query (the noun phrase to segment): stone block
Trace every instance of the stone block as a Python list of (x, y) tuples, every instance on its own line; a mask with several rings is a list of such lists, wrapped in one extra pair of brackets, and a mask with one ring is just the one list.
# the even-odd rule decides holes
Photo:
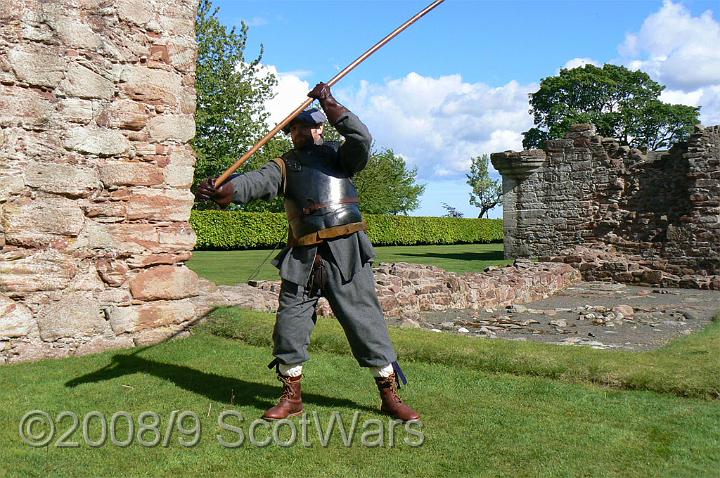
[(74, 48), (80, 48), (90, 50), (97, 50), (101, 48), (103, 44), (102, 38), (98, 33), (94, 32), (90, 26), (71, 16), (67, 16), (56, 19), (53, 23), (53, 28), (64, 45)]
[(96, 261), (96, 267), (100, 276), (105, 283), (112, 287), (119, 287), (126, 281), (129, 276), (129, 268), (124, 261), (105, 257), (102, 257)]
[(96, 297), (98, 293), (106, 289), (106, 286), (101, 279), (96, 269), (92, 263), (86, 262), (82, 262), (79, 266), (79, 270), (67, 289), (68, 292), (76, 292), (80, 291), (87, 292), (92, 292), (95, 297)]
[(198, 294), (198, 277), (194, 272), (186, 267), (180, 267), (169, 265), (163, 265), (150, 268), (140, 273), (131, 279), (129, 283), (131, 294), (136, 299), (146, 301), (174, 299), (180, 299), (190, 297)]
[(159, 250), (164, 251), (176, 252), (183, 251), (191, 251), (194, 247), (197, 240), (196, 234), (188, 222), (181, 222), (166, 227), (158, 228), (158, 237), (160, 246)]
[(107, 224), (106, 228), (108, 232), (112, 237), (114, 242), (114, 249), (131, 254), (140, 254), (155, 251), (159, 244), (158, 233), (156, 227), (151, 224), (131, 224), (123, 223), (121, 224)]
[(165, 184), (172, 187), (189, 189), (192, 184), (194, 176), (194, 167), (190, 166), (176, 165), (171, 162), (164, 169), (164, 178)]
[(52, 193), (62, 194), (65, 196), (77, 197), (86, 196), (92, 191), (100, 188), (101, 186), (97, 173), (94, 169), (82, 166), (69, 164), (32, 162), (28, 166), (25, 172), (25, 181), (28, 186)]
[(124, 221), (126, 218), (126, 210), (124, 202), (108, 201), (94, 201), (85, 204), (83, 207), (87, 218), (96, 218), (98, 222), (111, 223)]
[(169, 155), (169, 164), (177, 166), (187, 166), (194, 167), (196, 160), (195, 153), (190, 145), (175, 145), (170, 148)]
[(159, 328), (183, 323), (194, 319), (196, 313), (194, 304), (186, 299), (181, 301), (160, 301), (144, 304), (124, 307), (111, 306), (105, 309), (111, 328), (115, 334), (131, 333), (149, 329)]
[(132, 297), (129, 290), (121, 288), (110, 288), (99, 292), (96, 297), (100, 303), (104, 305), (131, 305), (132, 301)]
[(153, 45), (149, 48), (149, 54), (150, 60), (157, 61), (165, 63), (170, 63), (169, 53), (167, 45), (157, 44)]
[(194, 118), (189, 115), (161, 115), (153, 118), (148, 122), (148, 126), (151, 138), (157, 142), (171, 141), (182, 142), (186, 142), (193, 138), (195, 134), (195, 125)]
[(642, 281), (649, 284), (660, 284), (662, 280), (663, 276), (662, 271), (656, 270), (647, 270), (643, 272)]
[(92, 100), (86, 100), (78, 98), (65, 98), (60, 100), (59, 112), (62, 117), (69, 122), (84, 124), (88, 123), (95, 117), (97, 106)]
[(191, 258), (192, 254), (190, 251), (175, 254), (169, 253), (133, 255), (127, 259), (127, 265), (133, 268), (146, 268), (155, 265), (169, 265), (187, 261)]
[(25, 186), (22, 171), (4, 169), (0, 167), (0, 203), (7, 201), (9, 199), (23, 190)]
[(156, 17), (152, 2), (148, 2), (144, 0), (121, 0), (116, 2), (118, 18), (133, 23), (139, 26), (143, 26), (145, 25)]
[(145, 189), (141, 191), (139, 190), (127, 199), (126, 206), (128, 219), (132, 220), (177, 221), (187, 221), (190, 216), (190, 211), (194, 202), (194, 197), (190, 191), (186, 190), (161, 190)]
[(172, 32), (173, 36), (184, 38), (192, 38), (194, 31), (194, 22), (192, 21), (192, 15), (188, 16), (188, 7), (192, 6), (185, 3), (178, 3), (179, 8), (174, 11), (172, 7), (165, 10), (162, 15), (157, 18), (160, 25), (161, 30), (167, 32)]
[(134, 342), (131, 337), (126, 336), (110, 338), (99, 336), (79, 345), (75, 351), (74, 355), (84, 355), (97, 353), (109, 350), (126, 348), (130, 348), (134, 347)]
[(2, 148), (3, 152), (0, 156), (0, 161), (10, 158), (12, 160), (24, 161), (30, 159), (37, 159), (45, 162), (48, 158), (63, 158), (65, 151), (63, 145), (62, 136), (55, 131), (48, 131), (37, 129), (31, 130), (27, 130), (17, 127), (9, 127), (4, 130), (5, 143)]
[(162, 70), (154, 69), (138, 66), (124, 66), (120, 74), (120, 80), (125, 83), (122, 87), (124, 92), (132, 99), (143, 102), (153, 104), (160, 104), (168, 106), (172, 106), (177, 105), (178, 101), (184, 94), (181, 82), (181, 77), (176, 74)]
[(56, 87), (63, 78), (66, 67), (64, 58), (60, 54), (50, 51), (46, 45), (36, 44), (18, 45), (8, 52), (9, 63), (18, 79), (34, 86)]
[(13, 351), (16, 355), (12, 356), (9, 361), (11, 363), (32, 361), (44, 359), (57, 359), (67, 357), (71, 355), (72, 350), (69, 346), (52, 347), (51, 345), (39, 340), (28, 342), (22, 342), (15, 344)]
[(52, 249), (35, 251), (12, 251), (0, 252), (0, 291), (10, 296), (17, 296), (36, 291), (46, 291), (62, 289), (66, 288), (77, 272), (75, 261), (72, 257)]
[(29, 308), (20, 302), (17, 302), (0, 293), (0, 338), (4, 339), (21, 337), (25, 337), (29, 335), (36, 325), (33, 315)]
[(68, 249), (76, 251), (80, 253), (85, 252), (85, 253), (94, 254), (94, 250), (103, 249), (101, 250), (115, 249), (115, 244), (113, 238), (108, 231), (105, 225), (87, 218), (85, 223), (76, 240), (70, 243)]
[(0, 85), (0, 126), (19, 126), (30, 129), (48, 129), (51, 125), (52, 120), (55, 110), (54, 102), (57, 101), (53, 96), (34, 89), (12, 87)]
[(191, 39), (176, 39), (168, 44), (168, 52), (170, 64), (179, 71), (184, 72), (194, 72), (196, 63), (196, 50), (194, 41)]
[(131, 148), (130, 142), (120, 133), (116, 131), (97, 128), (76, 127), (70, 130), (67, 135), (64, 143), (65, 147), (82, 153), (87, 153), (102, 156), (109, 156), (127, 154)]
[(61, 299), (42, 306), (38, 312), (37, 319), (40, 335), (44, 341), (54, 341), (61, 338), (71, 338), (75, 337), (101, 335), (109, 332), (109, 328), (104, 318), (100, 303), (89, 294), (78, 292), (63, 295)]
[(84, 226), (85, 218), (78, 202), (62, 197), (46, 197), (33, 200), (26, 198), (6, 203), (3, 209), (3, 218), (7, 244), (29, 246), (47, 245), (59, 236), (77, 236)]
[(162, 184), (164, 180), (164, 175), (162, 169), (153, 164), (135, 161), (137, 162), (110, 162), (102, 164), (98, 167), (101, 180), (106, 187), (129, 186), (150, 186)]
[(112, 103), (102, 110), (97, 120), (98, 125), (105, 127), (134, 130), (136, 131), (144, 128), (149, 118), (150, 112), (146, 105), (132, 100), (122, 99)]
[(92, 70), (80, 64), (75, 63), (69, 67), (64, 79), (60, 85), (66, 96), (85, 98), (90, 98), (109, 99), (113, 97), (115, 89), (114, 83), (110, 80), (104, 77)]

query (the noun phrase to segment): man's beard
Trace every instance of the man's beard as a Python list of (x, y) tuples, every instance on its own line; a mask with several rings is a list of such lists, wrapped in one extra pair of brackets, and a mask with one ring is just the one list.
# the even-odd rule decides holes
[(306, 149), (315, 146), (319, 146), (323, 144), (324, 140), (321, 133), (316, 140), (312, 134), (308, 134), (303, 140), (302, 144), (298, 146), (295, 146), (295, 149), (300, 150)]

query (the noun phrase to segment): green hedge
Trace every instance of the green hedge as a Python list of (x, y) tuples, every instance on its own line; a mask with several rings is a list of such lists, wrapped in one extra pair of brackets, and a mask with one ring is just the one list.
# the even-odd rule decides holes
[[(369, 226), (368, 233), (373, 245), (402, 245), (479, 243), (502, 242), (503, 238), (502, 219), (477, 219), (434, 217), (423, 217), (380, 215), (363, 215)], [(273, 247), (280, 241), (285, 241), (287, 234), (287, 222), (284, 213), (257, 213), (210, 210), (192, 210), (190, 222), (197, 235), (196, 250), (265, 248)]]

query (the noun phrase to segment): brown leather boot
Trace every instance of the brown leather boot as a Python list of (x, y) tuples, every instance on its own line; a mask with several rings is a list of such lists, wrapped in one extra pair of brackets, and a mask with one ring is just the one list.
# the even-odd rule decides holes
[(292, 377), (287, 377), (278, 373), (278, 378), (283, 384), (282, 394), (279, 400), (278, 404), (266, 410), (262, 417), (263, 419), (277, 420), (299, 415), (303, 412), (303, 406), (301, 396), (301, 381), (304, 376)]
[(387, 377), (376, 377), (375, 380), (382, 400), (381, 411), (390, 415), (397, 419), (404, 421), (413, 420), (419, 420), (420, 416), (416, 411), (402, 401), (399, 397), (397, 391), (397, 382), (395, 372)]

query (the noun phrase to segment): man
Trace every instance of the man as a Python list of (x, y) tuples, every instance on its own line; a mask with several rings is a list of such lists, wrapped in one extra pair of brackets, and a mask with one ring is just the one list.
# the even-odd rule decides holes
[[(280, 419), (301, 414), (303, 410), (301, 395), (302, 364), (309, 359), (307, 349), (316, 320), (315, 308), (320, 295), (325, 296), (347, 337), (353, 354), (360, 365), (371, 369), (381, 395), (381, 410), (401, 420), (419, 419), (419, 415), (397, 396), (399, 379), (406, 381), (396, 361), (396, 356), (377, 297), (371, 263), (374, 254), (358, 204), (358, 198), (351, 177), (364, 168), (370, 157), (371, 137), (366, 127), (356, 116), (334, 99), (327, 83), (318, 83), (308, 96), (318, 100), (325, 114), (315, 108), (304, 110), (284, 130), (291, 138), (294, 148), (258, 170), (235, 176), (217, 189), (210, 177), (199, 186), (198, 199), (211, 199), (224, 207), (231, 202), (242, 203), (258, 198), (270, 200), (282, 194), (289, 223), (288, 245), (272, 262), (280, 271), (282, 282), (273, 336), (275, 360), (269, 365), (275, 367), (283, 388), (279, 403), (264, 413), (265, 419)], [(326, 118), (346, 140), (342, 144), (323, 141), (323, 125)]]

